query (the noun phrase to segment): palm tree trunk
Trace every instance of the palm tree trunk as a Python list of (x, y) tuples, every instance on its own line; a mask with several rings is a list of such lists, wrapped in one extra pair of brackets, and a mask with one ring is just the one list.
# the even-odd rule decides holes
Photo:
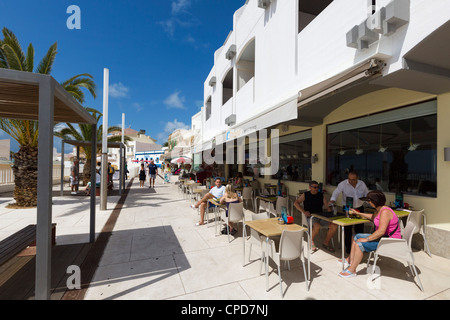
[(91, 161), (90, 159), (86, 159), (86, 161), (84, 165), (83, 172), (83, 179), (84, 185), (88, 185), (86, 184), (91, 181)]
[(37, 197), (38, 153), (38, 147), (21, 146), (20, 150), (14, 154), (14, 164), (12, 168), (14, 173), (15, 181), (14, 198), (16, 201), (16, 205), (24, 207), (32, 207), (37, 206)]

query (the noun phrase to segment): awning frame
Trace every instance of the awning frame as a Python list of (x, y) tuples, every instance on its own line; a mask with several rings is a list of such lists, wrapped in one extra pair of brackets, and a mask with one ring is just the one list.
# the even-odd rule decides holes
[[(52, 76), (48, 75), (5, 69), (0, 69), (0, 118), (39, 121), (38, 162), (38, 174), (36, 250), (35, 300), (50, 300), (51, 280), (52, 223), (52, 197), (53, 181), (52, 177), (53, 157), (53, 131), (55, 122), (84, 123), (92, 125), (92, 129), (96, 133), (97, 123), (96, 119), (85, 110)], [(93, 215), (95, 218), (95, 189), (92, 189), (90, 201), (94, 211)], [(96, 142), (94, 138), (91, 146), (95, 146)], [(95, 183), (95, 171), (93, 177)]]

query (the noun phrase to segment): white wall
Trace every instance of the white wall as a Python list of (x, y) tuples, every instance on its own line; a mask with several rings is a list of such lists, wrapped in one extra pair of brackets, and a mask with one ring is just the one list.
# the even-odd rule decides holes
[[(346, 33), (367, 19), (367, 2), (363, 0), (335, 0), (318, 16), (313, 20), (303, 14), (299, 17), (297, 0), (274, 0), (266, 10), (257, 7), (257, 0), (249, 0), (247, 4), (238, 10), (234, 16), (233, 30), (222, 47), (216, 51), (214, 65), (204, 84), (204, 98), (212, 97), (212, 112), (210, 120), (204, 124), (203, 141), (209, 141), (218, 135), (223, 134), (230, 128), (225, 125), (225, 118), (232, 113), (237, 114), (237, 125), (269, 109), (292, 94), (338, 74), (370, 58), (383, 58), (387, 64), (384, 73), (390, 73), (402, 68), (402, 56), (428, 35), (448, 20), (450, 9), (450, 0), (411, 0), (411, 12), (410, 23), (403, 27), (390, 37), (381, 36), (380, 40), (367, 49), (360, 52), (346, 45)], [(236, 62), (249, 42), (255, 40), (255, 55), (254, 76), (251, 82), (244, 63), (241, 72), (237, 72)], [(233, 69), (234, 85), (232, 104), (222, 107), (223, 96), (222, 81), (230, 69)], [(226, 53), (232, 44), (236, 45), (237, 53), (236, 57), (230, 61), (225, 58)], [(216, 75), (217, 82), (214, 88), (209, 87), (209, 79)], [(380, 0), (376, 8), (384, 6), (392, 0)], [(308, 24), (299, 34), (299, 20)], [(237, 91), (239, 83), (244, 85)]]

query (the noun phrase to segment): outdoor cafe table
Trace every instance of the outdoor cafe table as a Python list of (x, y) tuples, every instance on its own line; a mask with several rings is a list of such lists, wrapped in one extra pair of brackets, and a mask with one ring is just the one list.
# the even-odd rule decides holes
[(195, 188), (194, 190), (193, 188), (193, 193), (196, 194), (200, 195), (201, 199), (207, 192), (208, 194), (209, 190), (205, 188)]
[[(342, 266), (344, 271), (344, 267), (345, 255), (344, 257), (345, 238), (344, 231), (345, 227), (350, 226), (367, 223), (371, 222), (371, 220), (354, 217), (350, 218), (348, 218), (344, 215), (335, 216), (327, 217), (319, 213), (310, 214), (313, 216), (313, 217), (327, 221), (331, 223), (333, 223), (341, 227), (341, 242)], [(311, 222), (309, 227), (311, 232), (312, 227), (313, 223)]]
[(278, 185), (264, 185), (263, 187), (271, 194), (273, 193), (274, 195), (277, 187), (277, 186)]
[[(266, 291), (268, 291), (269, 287), (268, 273), (269, 241), (271, 237), (281, 236), (284, 230), (291, 231), (295, 231), (304, 230), (308, 237), (308, 249), (311, 241), (310, 234), (306, 228), (297, 224), (278, 224), (278, 218), (271, 218), (269, 219), (262, 219), (258, 220), (244, 221), (245, 224), (259, 233), (266, 237), (266, 244), (265, 267), (266, 287)], [(310, 251), (308, 250), (308, 280), (310, 280)], [(245, 263), (245, 238), (244, 240), (244, 265)]]
[(275, 196), (257, 196), (256, 199), (257, 209), (257, 213), (259, 213), (260, 202), (261, 200), (267, 203), (267, 201), (269, 206), (268, 208), (268, 212), (270, 212), (270, 207), (271, 203), (274, 207), (277, 200), (277, 197)]
[(187, 192), (187, 188), (190, 187), (188, 186), (197, 182), (193, 180), (185, 180), (184, 183), (183, 188), (183, 192), (185, 193)]
[[(350, 226), (372, 222), (371, 220), (360, 218), (355, 216), (347, 218), (345, 215), (341, 215), (329, 217), (327, 217), (319, 213), (314, 213), (316, 214), (311, 214), (312, 216), (335, 224), (341, 227), (341, 242), (342, 266), (342, 270), (346, 269), (344, 268), (345, 255), (344, 257), (345, 238), (344, 231), (345, 227)], [(406, 217), (412, 212), (410, 211), (398, 210), (394, 210), (399, 219)], [(312, 227), (312, 223), (310, 223), (310, 234)]]

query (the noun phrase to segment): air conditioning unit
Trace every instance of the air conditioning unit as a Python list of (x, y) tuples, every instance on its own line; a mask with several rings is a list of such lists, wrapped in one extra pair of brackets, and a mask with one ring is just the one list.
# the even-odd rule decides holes
[(216, 77), (214, 76), (210, 79), (209, 84), (209, 86), (214, 87), (216, 84)]
[(379, 34), (369, 29), (366, 22), (364, 22), (358, 26), (358, 50), (368, 49), (370, 45), (379, 40)]
[(386, 6), (385, 11), (385, 18), (383, 24), (383, 35), (388, 36), (392, 35), (398, 29), (409, 22), (410, 18), (410, 0), (394, 0)]
[(236, 114), (233, 114), (231, 115), (225, 119), (225, 124), (229, 126), (234, 126), (232, 125), (236, 124)]
[(236, 54), (236, 45), (232, 44), (226, 53), (225, 57), (229, 60), (233, 59), (233, 58)]
[(270, 0), (258, 0), (258, 7), (264, 9), (266, 9), (269, 5), (270, 7), (270, 5), (272, 1)]

